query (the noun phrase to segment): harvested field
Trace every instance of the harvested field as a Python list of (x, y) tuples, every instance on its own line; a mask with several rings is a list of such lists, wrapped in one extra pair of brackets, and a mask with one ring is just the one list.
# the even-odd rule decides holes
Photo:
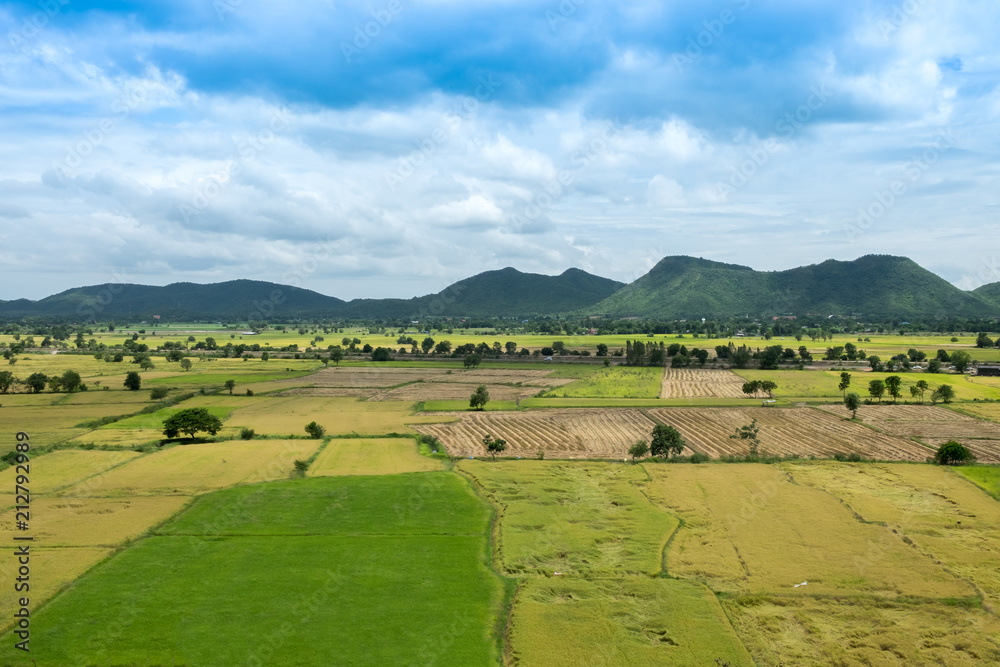
[(520, 412), (470, 412), (453, 414), (462, 418), (458, 421), (448, 424), (428, 424), (415, 426), (418, 431), (436, 436), (441, 439), (450, 454), (462, 456), (486, 456), (481, 440), (488, 433), (507, 441), (505, 456), (536, 456), (539, 449), (547, 455), (564, 458), (619, 458), (627, 456), (627, 450), (636, 440), (649, 438), (654, 425), (641, 411), (633, 409), (567, 409)]
[(522, 370), (492, 369), (470, 369), (468, 370), (457, 370), (440, 375), (436, 375), (428, 379), (429, 382), (452, 382), (472, 384), (515, 384), (528, 385), (536, 387), (557, 387), (574, 382), (575, 378), (561, 377), (550, 377), (551, 370), (534, 370), (526, 369)]
[(938, 562), (910, 546), (888, 527), (861, 522), (844, 504), (827, 491), (793, 482), (782, 468), (758, 464), (720, 465), (644, 465), (652, 480), (641, 485), (651, 501), (685, 520), (667, 553), (666, 569), (672, 576), (706, 581), (716, 592), (781, 594), (787, 596), (835, 595), (871, 595), (888, 598), (904, 597), (971, 598), (977, 594), (973, 586)]
[(87, 497), (104, 496), (113, 497), (166, 494), (191, 495), (240, 483), (250, 483), (286, 478), (292, 473), (294, 460), (308, 458), (319, 446), (320, 440), (275, 440), (231, 441), (178, 446), (146, 456), (114, 469), (96, 479), (92, 484), (89, 480), (61, 491), (59, 495), (71, 497)]
[(743, 398), (747, 396), (741, 391), (745, 380), (731, 371), (710, 369), (705, 370), (677, 368), (664, 368), (660, 398)]
[(419, 455), (416, 442), (412, 438), (354, 439), (343, 439), (337, 438), (330, 441), (311, 466), (308, 472), (308, 476), (377, 475), (442, 470), (441, 460)]
[(144, 444), (157, 443), (164, 437), (161, 429), (110, 429), (100, 428), (77, 436), (67, 441), (74, 445), (87, 445), (104, 446), (125, 449)]
[[(31, 492), (35, 495), (45, 494), (73, 484), (140, 456), (137, 452), (107, 451), (60, 450), (41, 456), (31, 458), (29, 474)], [(0, 482), (4, 489), (14, 489), (17, 470), (13, 466), (0, 472)], [(13, 496), (9, 500), (13, 502)]]
[[(58, 547), (114, 547), (126, 539), (136, 538), (150, 528), (175, 514), (190, 499), (182, 496), (161, 496), (157, 497), (117, 498), (33, 498), (32, 503), (32, 536), (47, 546)], [(15, 516), (12, 508), (0, 515), (0, 538), (13, 545), (13, 537), (17, 532), (14, 526)]]
[[(419, 382), (384, 391), (380, 391), (369, 399), (373, 402), (390, 401), (404, 401), (419, 402), (446, 400), (468, 400), (475, 391), (478, 385), (436, 381), (434, 382)], [(497, 385), (486, 384), (491, 400), (508, 400), (512, 401), (534, 396), (540, 391), (540, 387)]]
[(320, 370), (308, 377), (310, 384), (316, 387), (332, 387), (347, 388), (370, 387), (391, 387), (403, 384), (445, 375), (448, 371), (442, 368), (407, 368), (389, 367), (385, 368), (371, 367), (333, 367)]
[(233, 427), (249, 427), (261, 434), (274, 435), (298, 435), (304, 433), (304, 426), (313, 420), (326, 428), (328, 434), (382, 435), (394, 432), (401, 433), (411, 432), (407, 425), (433, 422), (452, 421), (454, 417), (422, 414), (413, 415), (414, 404), (410, 402), (363, 402), (353, 398), (291, 397), (264, 399), (248, 407), (234, 411), (226, 425)]
[(856, 453), (864, 457), (888, 460), (924, 461), (933, 451), (909, 440), (880, 433), (825, 412), (807, 408), (659, 408), (645, 411), (652, 419), (677, 428), (693, 450), (705, 453), (713, 457), (732, 455), (742, 456), (748, 453), (747, 445), (741, 441), (728, 438), (738, 428), (756, 419), (760, 428), (759, 436), (761, 453), (772, 455), (789, 455), (829, 457), (836, 453)]
[(922, 439), (922, 441), (936, 449), (946, 442), (954, 440), (966, 446), (976, 457), (977, 462), (994, 464), (1000, 462), (1000, 439), (977, 438), (960, 437), (938, 438), (930, 438)]
[(273, 394), (274, 397), (304, 396), (317, 397), (350, 397), (367, 399), (375, 395), (380, 391), (376, 388), (345, 388), (323, 387), (298, 387), (289, 389), (282, 390)]

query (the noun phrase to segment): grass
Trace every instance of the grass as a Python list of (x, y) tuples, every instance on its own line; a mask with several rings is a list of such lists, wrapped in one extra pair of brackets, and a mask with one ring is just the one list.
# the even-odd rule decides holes
[[(71, 585), (74, 581), (97, 563), (111, 555), (113, 549), (98, 547), (88, 547), (52, 548), (33, 543), (30, 548), (30, 566), (34, 575), (30, 582), (29, 608), (32, 613), (63, 588)], [(0, 625), (1, 629), (9, 629), (13, 624), (13, 612), (19, 608), (18, 599), (24, 596), (24, 592), (16, 592), (13, 584), (0, 588), (0, 605), (6, 610), (10, 610), (10, 615), (5, 617)], [(12, 583), (18, 575), (18, 564), (14, 557), (6, 557), (0, 563), (0, 576)], [(9, 654), (2, 664), (17, 665), (26, 664), (23, 656), (10, 657)], [(14, 642), (10, 641), (6, 649)]]
[(308, 471), (308, 476), (371, 475), (381, 475), (439, 470), (443, 467), (441, 461), (420, 455), (415, 440), (411, 438), (355, 439), (339, 438), (331, 440), (319, 455)]
[[(784, 595), (874, 595), (890, 598), (901, 596), (968, 598), (977, 594), (971, 585), (913, 549), (888, 528), (859, 521), (852, 512), (827, 491), (792, 483), (781, 468), (757, 464), (734, 466), (706, 465), (645, 466), (653, 480), (643, 487), (652, 501), (682, 517), (685, 523), (670, 547), (666, 568), (672, 576), (703, 581), (719, 592), (748, 593), (774, 593)], [(794, 586), (808, 580), (806, 588)]]
[(633, 367), (616, 366), (600, 369), (581, 379), (564, 386), (547, 391), (545, 397), (576, 398), (658, 398), (660, 394), (663, 369), (658, 367)]
[[(160, 534), (146, 539), (91, 571), (31, 617), (33, 636), (46, 638), (32, 645), (31, 656), (37, 665), (96, 664), (411, 664), (496, 665), (500, 658), (494, 633), (504, 588), (486, 564), (488, 511), (458, 477), (444, 472), (376, 478), (388, 494), (369, 492), (373, 480), (360, 478), (316, 478), (234, 489), (207, 496)], [(211, 531), (189, 534), (203, 525), (198, 516), (234, 518), (221, 538)], [(9, 634), (0, 645), (0, 663), (21, 661)], [(447, 507), (447, 518), (434, 516)], [(401, 500), (409, 510), (398, 513)], [(330, 518), (349, 517), (345, 523)], [(247, 504), (248, 492), (256, 501)]]
[(716, 658), (733, 666), (752, 665), (753, 661), (736, 636), (719, 603), (708, 589), (692, 582), (644, 577), (630, 577), (621, 579), (586, 580), (565, 578), (532, 578), (525, 582), (515, 601), (510, 643), (514, 664), (576, 667), (580, 665), (628, 666), (635, 665), (716, 665)]
[(985, 490), (996, 499), (1000, 500), (1000, 467), (992, 466), (963, 466), (954, 469), (956, 472)]
[(232, 441), (175, 446), (162, 451), (158, 451), (111, 470), (94, 481), (65, 489), (61, 494), (68, 496), (110, 496), (114, 497), (144, 495), (192, 495), (240, 483), (249, 483), (286, 478), (292, 473), (294, 460), (308, 458), (318, 448), (320, 440), (276, 440)]
[[(185, 403), (178, 407), (165, 408), (152, 413), (140, 414), (129, 417), (104, 425), (101, 429), (148, 429), (162, 431), (164, 422), (173, 415), (192, 406)], [(231, 414), (233, 408), (218, 406), (211, 406), (206, 408), (210, 414), (224, 420)]]
[(596, 463), (571, 463), (539, 461), (491, 462), (462, 460), (456, 468), (474, 479), (492, 501), (504, 509), (500, 524), (500, 545), (498, 559), (501, 568), (509, 574), (581, 574), (621, 575), (634, 573), (655, 574), (660, 573), (662, 549), (678, 523), (676, 518), (652, 506), (631, 482), (645, 477), (641, 469), (633, 466)]

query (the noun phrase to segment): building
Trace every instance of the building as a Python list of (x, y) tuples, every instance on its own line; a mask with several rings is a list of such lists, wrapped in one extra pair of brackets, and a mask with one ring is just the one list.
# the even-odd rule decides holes
[(985, 364), (977, 366), (976, 370), (976, 376), (992, 376), (996, 377), (1000, 376), (1000, 365), (994, 364)]

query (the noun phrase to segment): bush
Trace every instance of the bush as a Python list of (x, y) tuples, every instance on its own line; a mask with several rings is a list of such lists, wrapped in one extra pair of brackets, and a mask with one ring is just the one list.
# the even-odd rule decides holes
[(696, 452), (689, 457), (689, 461), (692, 463), (703, 463), (707, 462), (711, 460), (710, 456), (704, 453)]
[(307, 471), (310, 465), (308, 461), (296, 459), (294, 463), (295, 470), (300, 473)]
[(243, 427), (240, 432), (240, 439), (245, 440), (249, 440), (253, 439), (256, 435), (255, 430), (247, 427)]
[(169, 390), (165, 387), (155, 387), (150, 393), (150, 398), (153, 400), (161, 400), (167, 397)]
[(306, 425), (305, 428), (306, 433), (312, 438), (316, 438), (317, 439), (322, 438), (325, 434), (325, 428), (314, 421)]
[(960, 465), (973, 462), (977, 459), (968, 448), (952, 439), (940, 446), (935, 454), (934, 461), (941, 465)]

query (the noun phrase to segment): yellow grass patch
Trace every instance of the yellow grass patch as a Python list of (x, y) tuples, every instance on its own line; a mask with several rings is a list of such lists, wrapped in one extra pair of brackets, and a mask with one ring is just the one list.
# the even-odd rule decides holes
[[(14, 603), (21, 597), (29, 597), (29, 608), (33, 610), (80, 576), (96, 563), (112, 554), (112, 549), (91, 547), (49, 548), (38, 545), (32, 545), (30, 551), (31, 580), (29, 593), (16, 592), (13, 583), (0, 587), (0, 607), (6, 611), (0, 624), (0, 629), (6, 630), (12, 626), (12, 612), (20, 606)], [(0, 559), (0, 577), (4, 581), (12, 583), (17, 576), (17, 563), (12, 554)]]
[(729, 370), (705, 369), (687, 369), (666, 367), (664, 371), (660, 398), (745, 398), (742, 387), (746, 380)]
[[(181, 496), (160, 496), (158, 497), (110, 498), (35, 498), (31, 504), (31, 534), (36, 541), (47, 546), (95, 546), (112, 547), (126, 540), (137, 537), (153, 526), (175, 514), (189, 499)], [(20, 533), (15, 526), (15, 512), (11, 509), (0, 515), (0, 538), (13, 545), (13, 536)]]
[(976, 666), (1000, 663), (1000, 624), (995, 616), (980, 609), (958, 607), (936, 603), (909, 604), (859, 599), (815, 599), (807, 597), (761, 598), (723, 600), (735, 628), (759, 665), (839, 665), (843, 666), (886, 665), (925, 665)]
[[(29, 487), (32, 495), (45, 494), (76, 483), (101, 473), (115, 466), (140, 456), (138, 453), (129, 451), (104, 451), (60, 450), (36, 457), (32, 457), (28, 464)], [(16, 476), (21, 473), (13, 466), (0, 472), (0, 484), (5, 491), (13, 492)], [(13, 496), (3, 498), (10, 504), (13, 504)]]
[(891, 464), (879, 465), (840, 465), (784, 464), (784, 468), (800, 483), (823, 489), (835, 496), (866, 521), (884, 523), (911, 542), (918, 551), (944, 563), (951, 571), (972, 582), (990, 605), (1000, 610), (1000, 526), (1000, 505), (967, 480), (950, 470), (935, 466)]
[(125, 449), (134, 447), (138, 445), (156, 443), (165, 437), (160, 429), (132, 429), (100, 428), (76, 436), (67, 442), (78, 445), (86, 445), (105, 446)]
[(793, 484), (781, 468), (763, 465), (649, 465), (644, 466), (653, 480), (644, 486), (650, 499), (682, 517), (686, 523), (672, 543), (667, 558), (667, 569), (672, 575), (706, 581), (714, 590), (794, 595), (858, 593), (883, 596), (974, 597), (974, 588), (904, 542), (902, 537), (885, 527), (863, 523), (832, 495), (819, 489)]
[(148, 455), (113, 470), (102, 476), (100, 484), (80, 485), (63, 490), (62, 496), (112, 496), (168, 494), (191, 495), (240, 483), (250, 483), (287, 478), (292, 471), (295, 459), (307, 459), (319, 445), (319, 440), (288, 440), (231, 441), (178, 446)]
[(337, 438), (330, 441), (311, 466), (308, 473), (311, 476), (377, 475), (440, 470), (442, 466), (442, 461), (419, 455), (416, 443), (412, 438), (397, 438), (341, 439)]
[(297, 397), (263, 399), (249, 407), (238, 409), (232, 413), (227, 421), (228, 426), (254, 428), (259, 434), (292, 435), (304, 434), (304, 426), (313, 420), (325, 427), (328, 434), (380, 435), (394, 432), (401, 433), (413, 433), (406, 425), (450, 421), (455, 417), (423, 415), (413, 415), (414, 404), (394, 402), (370, 403), (351, 398)]

